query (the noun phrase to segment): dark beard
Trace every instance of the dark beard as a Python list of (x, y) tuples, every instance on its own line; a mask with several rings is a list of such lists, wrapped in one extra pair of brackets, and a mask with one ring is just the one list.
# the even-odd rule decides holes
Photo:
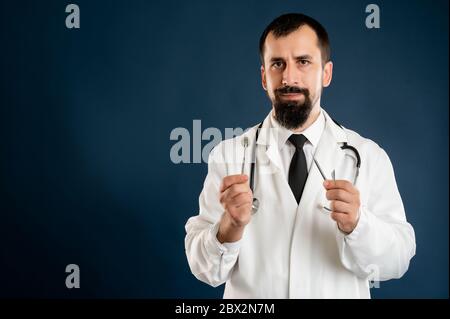
[[(286, 128), (291, 130), (300, 127), (305, 123), (309, 116), (313, 107), (312, 102), (310, 98), (309, 90), (305, 88), (294, 87), (284, 86), (286, 87), (279, 88), (274, 91), (275, 97), (274, 107), (275, 109), (275, 118), (279, 124)], [(288, 93), (302, 93), (304, 96), (304, 102), (296, 101), (283, 101), (281, 98), (281, 94), (285, 94)]]

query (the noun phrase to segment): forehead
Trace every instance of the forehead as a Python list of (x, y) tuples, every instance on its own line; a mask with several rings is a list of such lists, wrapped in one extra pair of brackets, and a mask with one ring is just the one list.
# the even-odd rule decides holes
[(321, 52), (318, 44), (318, 38), (315, 32), (311, 27), (304, 25), (286, 36), (276, 38), (272, 32), (269, 33), (265, 41), (264, 54), (264, 58), (281, 57), (285, 57), (293, 55), (298, 56), (307, 54), (316, 57), (316, 56), (320, 58)]

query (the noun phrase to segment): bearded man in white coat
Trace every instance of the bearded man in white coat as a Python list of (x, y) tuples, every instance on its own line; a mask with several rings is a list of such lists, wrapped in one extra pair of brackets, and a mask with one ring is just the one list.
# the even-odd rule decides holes
[[(412, 226), (408, 223), (390, 159), (384, 150), (374, 142), (334, 122), (320, 105), (322, 89), (331, 83), (333, 69), (327, 32), (319, 22), (303, 14), (286, 14), (277, 18), (267, 26), (260, 39), (261, 73), (262, 85), (272, 103), (272, 109), (263, 122), (236, 138), (223, 141), (212, 150), (209, 157), (208, 171), (199, 200), (199, 214), (190, 218), (186, 224), (185, 250), (191, 271), (200, 280), (215, 287), (226, 282), (224, 298), (370, 298), (370, 282), (400, 278), (408, 269), (410, 260), (415, 254), (415, 235)], [(249, 184), (250, 164), (241, 162), (244, 158), (251, 159), (253, 153), (255, 160), (253, 181)], [(258, 211), (251, 210), (254, 198), (258, 199)]]

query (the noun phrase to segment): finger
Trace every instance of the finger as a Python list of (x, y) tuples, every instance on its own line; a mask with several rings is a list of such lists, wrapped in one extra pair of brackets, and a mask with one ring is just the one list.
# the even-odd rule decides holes
[(247, 210), (245, 211), (250, 211), (252, 208), (252, 203), (245, 203), (243, 204), (235, 207), (239, 209), (245, 208)]
[(339, 200), (348, 203), (352, 203), (353, 199), (353, 194), (347, 191), (348, 190), (341, 189), (337, 188), (339, 189), (333, 189), (327, 190), (326, 194), (326, 198), (329, 200)]
[(248, 218), (249, 214), (249, 211), (250, 213), (252, 209), (252, 205), (250, 204), (244, 204), (237, 207), (238, 209), (239, 210), (228, 211), (228, 212), (233, 219), (238, 221), (242, 221), (244, 219)]
[(344, 214), (351, 214), (352, 210), (351, 209), (352, 206), (350, 204), (340, 201), (332, 201), (330, 205), (330, 207), (333, 213), (334, 212)]
[(244, 174), (239, 174), (237, 175), (230, 175), (223, 178), (222, 185), (220, 189), (221, 193), (222, 192), (232, 185), (236, 184), (237, 183), (243, 183), (247, 182), (248, 178), (248, 176)]
[(335, 212), (333, 211), (330, 215), (331, 218), (335, 221), (341, 224), (346, 224), (349, 220), (349, 218), (347, 214), (343, 213)]
[(241, 193), (244, 193), (252, 191), (247, 183), (242, 183), (244, 184), (234, 184), (224, 191), (224, 193), (227, 193), (227, 197), (231, 198)]
[(332, 189), (343, 189), (349, 191), (349, 192), (354, 194), (358, 193), (358, 191), (353, 185), (350, 181), (346, 180), (328, 180), (324, 181), (324, 186), (327, 190)]
[(223, 192), (222, 192), (220, 196), (220, 200), (221, 202), (225, 202), (230, 200), (236, 196), (243, 193), (247, 193), (252, 194), (252, 193), (248, 184), (234, 184), (227, 189)]
[(251, 204), (252, 202), (252, 197), (250, 194), (246, 193), (242, 193), (227, 201), (228, 205), (230, 205), (234, 207), (238, 207), (245, 204)]

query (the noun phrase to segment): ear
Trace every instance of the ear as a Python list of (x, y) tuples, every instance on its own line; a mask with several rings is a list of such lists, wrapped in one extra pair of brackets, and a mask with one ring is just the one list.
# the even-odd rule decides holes
[(324, 67), (323, 72), (322, 86), (324, 87), (328, 87), (330, 84), (332, 79), (333, 63), (330, 61), (326, 63)]
[(262, 86), (265, 91), (267, 91), (266, 77), (265, 73), (265, 69), (263, 65), (262, 64), (260, 71), (261, 69), (261, 76)]

